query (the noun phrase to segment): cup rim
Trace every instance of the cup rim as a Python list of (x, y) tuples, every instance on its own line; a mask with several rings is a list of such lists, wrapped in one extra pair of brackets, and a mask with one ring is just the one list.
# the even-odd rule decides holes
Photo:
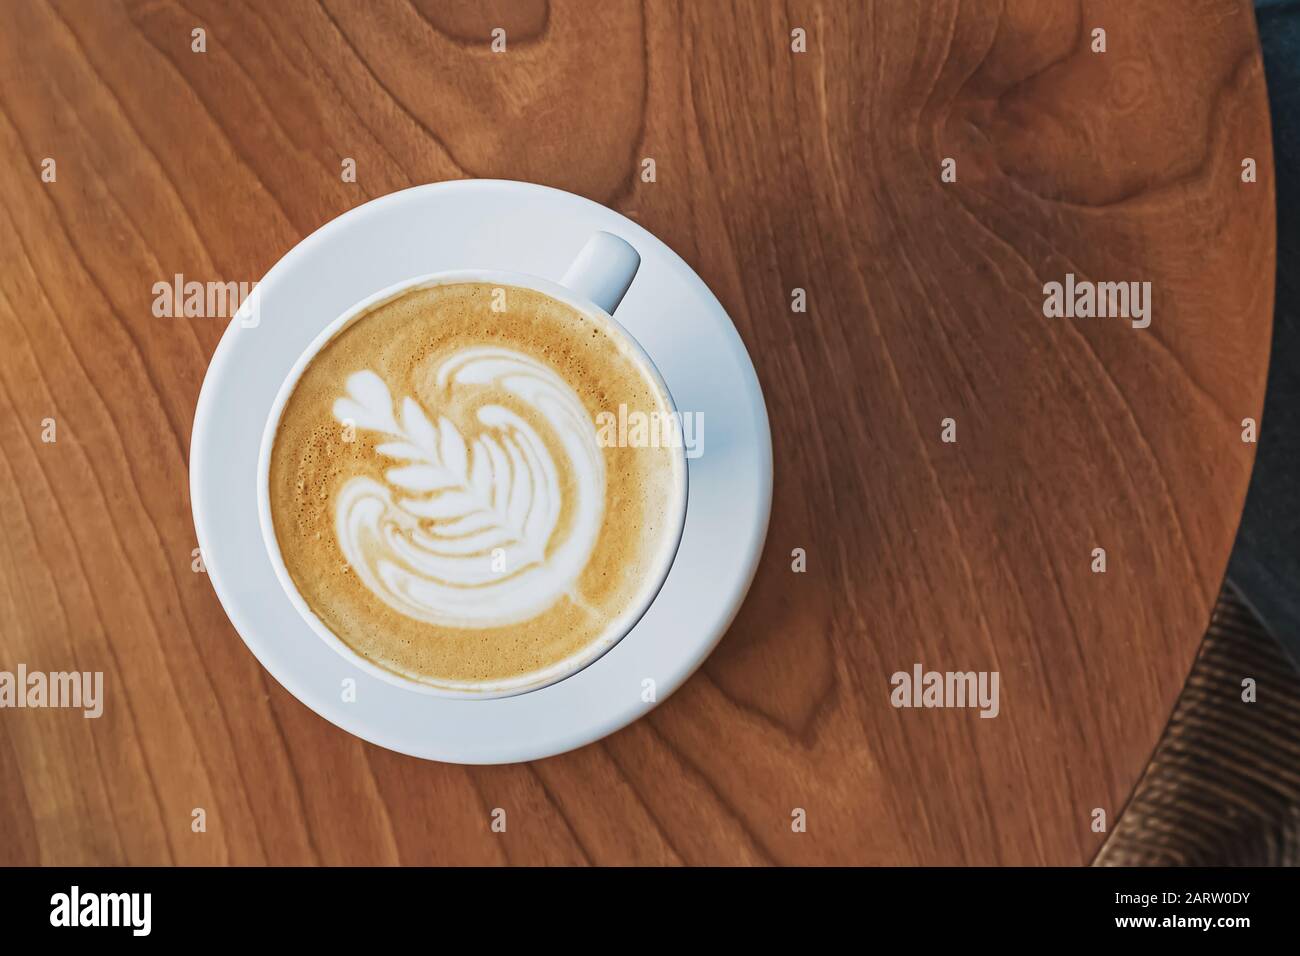
[(674, 500), (667, 514), (676, 516), (652, 585), (643, 590), (642, 599), (616, 618), (609, 632), (565, 658), (520, 679), (490, 682), (458, 682), (448, 686), (424, 682), (377, 664), (348, 645), (322, 621), (299, 592), (283, 560), (271, 515), (269, 482), (271, 455), (283, 412), (306, 369), (323, 348), (342, 331), (388, 301), (418, 289), (468, 282), (497, 284), (540, 292), (577, 310), (607, 323), (634, 353), (662, 391), (671, 414), (678, 414), (677, 404), (657, 365), (639, 342), (613, 315), (559, 283), (527, 273), (493, 269), (459, 269), (438, 271), (401, 280), (360, 300), (323, 328), (302, 351), (280, 385), (267, 416), (259, 446), (257, 473), (258, 517), (262, 540), (279, 584), (293, 606), (318, 637), (350, 663), (393, 686), (425, 695), (456, 699), (488, 700), (516, 696), (544, 689), (569, 678), (594, 663), (631, 633), (658, 597), (674, 565), (684, 531), (689, 495), (689, 472), (684, 444), (674, 448)]

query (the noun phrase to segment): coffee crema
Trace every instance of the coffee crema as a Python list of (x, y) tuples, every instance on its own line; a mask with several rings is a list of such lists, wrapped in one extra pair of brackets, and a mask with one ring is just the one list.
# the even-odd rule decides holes
[(634, 348), (603, 316), (587, 314), (530, 288), (465, 282), (410, 288), (354, 319), (313, 357), (283, 407), (271, 453), (268, 496), (276, 539), (289, 577), (312, 611), (344, 644), (387, 671), (433, 686), (466, 691), (523, 687), (545, 682), (555, 669), (617, 640), (634, 621), (677, 542), (685, 475), (680, 451), (661, 447), (600, 447), (594, 422), (598, 413), (625, 404), (649, 413), (670, 414), (669, 400)]

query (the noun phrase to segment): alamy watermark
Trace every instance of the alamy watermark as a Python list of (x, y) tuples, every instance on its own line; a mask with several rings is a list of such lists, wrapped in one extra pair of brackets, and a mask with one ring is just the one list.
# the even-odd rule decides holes
[(890, 696), (891, 705), (897, 708), (979, 708), (981, 718), (996, 718), (1000, 710), (999, 694), (1000, 674), (996, 671), (941, 672), (924, 670), (920, 662), (914, 664), (911, 672), (900, 671), (893, 674), (889, 680), (893, 689)]
[(254, 294), (258, 282), (227, 282), (186, 280), (182, 274), (176, 273), (170, 283), (165, 280), (156, 281), (152, 287), (154, 298), (152, 306), (153, 316), (160, 318), (238, 318), (242, 328), (254, 328), (260, 323), (260, 296)]
[(72, 885), (67, 893), (56, 893), (50, 897), (51, 912), (49, 920), (51, 927), (113, 927), (130, 928), (134, 936), (148, 936), (151, 931), (151, 892), (98, 893), (82, 891), (78, 885)]
[(1048, 282), (1043, 287), (1044, 302), (1042, 309), (1044, 316), (1050, 318), (1118, 318), (1129, 319), (1134, 329), (1145, 329), (1151, 324), (1151, 281), (1094, 282), (1076, 279), (1074, 273), (1067, 273), (1064, 282)]
[(56, 708), (81, 709), (85, 718), (91, 719), (100, 717), (103, 712), (103, 672), (55, 672), (29, 671), (25, 664), (19, 663), (16, 672), (0, 671), (0, 708)]
[(617, 411), (600, 411), (595, 417), (598, 445), (602, 448), (685, 448), (685, 458), (698, 459), (704, 453), (704, 418), (702, 412), (645, 412), (629, 409), (626, 404), (619, 404)]

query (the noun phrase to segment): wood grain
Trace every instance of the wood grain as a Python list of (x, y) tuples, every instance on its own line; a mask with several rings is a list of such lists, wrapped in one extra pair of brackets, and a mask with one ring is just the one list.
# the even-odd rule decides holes
[[(1099, 849), (1092, 808), (1117, 816), (1154, 747), (1205, 630), (1239, 517), (1255, 446), (1241, 442), (1241, 419), (1259, 416), (1268, 353), (1274, 260), (1270, 130), (1249, 0), (1138, 2), (575, 2), (6, 0), (0, 45), (0, 669), (104, 670), (108, 704), (98, 721), (63, 710), (0, 710), (0, 863), (1086, 863)], [(772, 417), (777, 469), (771, 533), (754, 592), (721, 647), (686, 687), (647, 718), (585, 750), (529, 765), (474, 769), (423, 763), (363, 744), (314, 716), (263, 672), (228, 623), (203, 574), (193, 573), (186, 459), (196, 396), (225, 320), (154, 318), (152, 284), (178, 273), (203, 281), (255, 280), (310, 230), (366, 200), (413, 184), (470, 176), (528, 179), (576, 191), (633, 217), (683, 254), (727, 307), (754, 358)], [(1041, 287), (1069, 272), (1094, 281), (1152, 281), (1154, 322), (1140, 332), (1117, 320), (1044, 320)], [(918, 662), (937, 670), (998, 670), (1002, 713), (891, 708), (889, 676)], [(1092, 548), (1107, 549), (1108, 573), (1090, 573)], [(489, 831), (494, 807), (508, 809), (508, 833)], [(1092, 27), (1107, 29), (1107, 53), (1089, 51)], [(1258, 161), (1258, 183), (1241, 183), (1242, 158)], [(792, 28), (807, 30), (808, 53), (791, 53)], [(488, 50), (495, 26), (507, 29), (507, 53)], [(956, 419), (958, 442), (940, 442), (941, 419)], [(958, 182), (940, 182), (943, 158), (957, 159)], [(194, 27), (208, 30), (207, 53), (190, 51)], [(357, 183), (340, 180), (342, 158), (357, 159)], [(57, 159), (57, 182), (41, 182), (42, 158)], [(190, 832), (194, 807), (207, 810), (207, 833)], [(808, 312), (791, 312), (793, 288), (807, 290)], [(791, 832), (792, 809), (807, 810), (807, 833)], [(807, 573), (790, 571), (795, 547), (807, 549)], [(641, 158), (656, 159), (657, 181), (641, 181)], [(41, 442), (44, 418), (57, 420), (57, 442)]]

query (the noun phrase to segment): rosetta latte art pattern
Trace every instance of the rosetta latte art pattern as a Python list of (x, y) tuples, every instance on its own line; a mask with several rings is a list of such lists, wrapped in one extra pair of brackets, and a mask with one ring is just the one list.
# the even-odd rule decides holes
[[(436, 425), (413, 397), (402, 398), (399, 411), (385, 382), (371, 370), (355, 372), (347, 381), (348, 397), (336, 400), (333, 416), (387, 437), (375, 450), (398, 464), (385, 473), (383, 482), (359, 475), (343, 485), (336, 500), (335, 529), (343, 553), (366, 587), (391, 608), (409, 617), (440, 626), (466, 628), (502, 627), (531, 619), (571, 592), (594, 548), (604, 513), (605, 471), (595, 429), (576, 393), (548, 365), (503, 348), (475, 347), (457, 352), (437, 369), (438, 392), (480, 385), (523, 404), (534, 421), (543, 422), (564, 455), (557, 462), (532, 424), (503, 404), (487, 401), (475, 410), (479, 431), (467, 439), (450, 419), (439, 416)], [(562, 533), (556, 534), (567, 505), (567, 518)]]

